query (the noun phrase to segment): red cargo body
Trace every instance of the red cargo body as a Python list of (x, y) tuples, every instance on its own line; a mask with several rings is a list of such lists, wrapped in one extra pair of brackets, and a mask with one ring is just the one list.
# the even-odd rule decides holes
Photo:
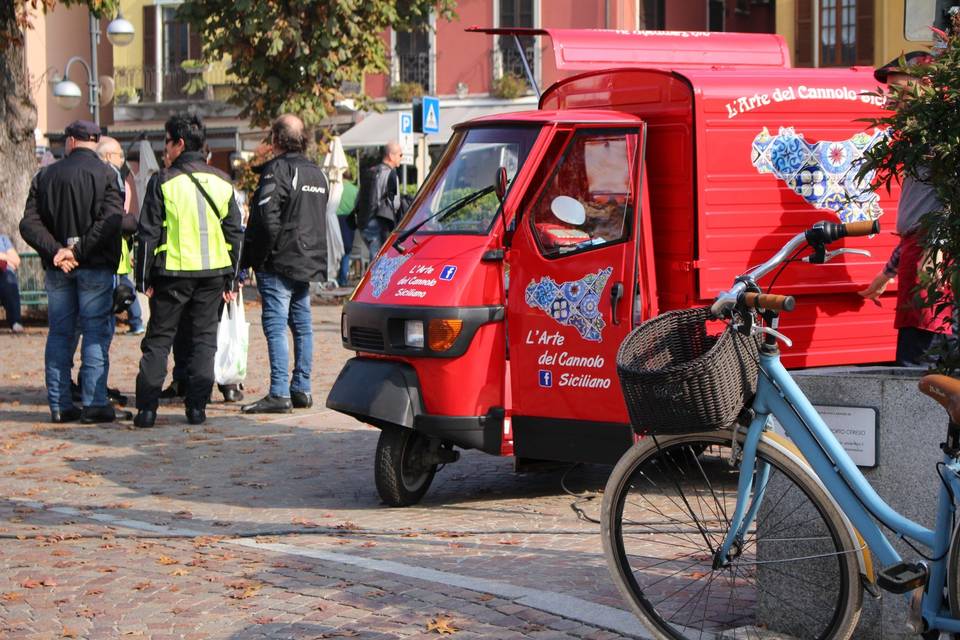
[[(454, 460), (453, 446), (525, 458), (613, 463), (634, 439), (616, 374), (616, 349), (635, 325), (665, 310), (706, 305), (739, 274), (771, 255), (784, 241), (819, 220), (849, 221), (882, 215), (884, 231), (875, 238), (847, 238), (842, 246), (871, 250), (873, 257), (845, 256), (825, 265), (799, 264), (784, 272), (771, 291), (797, 297), (797, 310), (784, 316), (781, 329), (796, 342), (783, 356), (789, 367), (884, 362), (894, 357), (893, 295), (875, 306), (856, 295), (880, 269), (892, 249), (897, 193), (868, 194), (853, 179), (857, 159), (879, 134), (857, 120), (881, 114), (870, 69), (791, 69), (780, 37), (721, 34), (655, 34), (552, 31), (558, 70), (587, 70), (553, 85), (543, 94), (538, 111), (478, 119), (458, 126), (445, 155), (421, 189), (398, 233), (424, 221), (425, 227), (401, 241), (394, 234), (344, 307), (343, 345), (358, 352), (340, 374), (326, 405), (383, 429), (377, 456), (377, 487), (389, 504), (412, 504), (423, 494), (438, 463)], [(465, 193), (488, 199), (499, 168), (510, 184), (501, 203), (480, 199), (475, 212), (447, 219), (446, 207)], [(433, 323), (459, 323), (456, 338), (436, 347)], [(629, 68), (603, 68), (609, 63), (629, 64)], [(757, 55), (744, 58), (753, 42)], [(636, 57), (650, 60), (641, 69)]]

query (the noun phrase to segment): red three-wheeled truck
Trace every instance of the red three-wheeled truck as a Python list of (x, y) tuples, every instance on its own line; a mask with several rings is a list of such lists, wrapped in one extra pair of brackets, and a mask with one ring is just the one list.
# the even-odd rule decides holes
[[(635, 440), (617, 378), (615, 356), (622, 339), (640, 322), (669, 309), (703, 306), (735, 277), (818, 220), (858, 221), (888, 214), (892, 229), (898, 193), (872, 193), (857, 176), (859, 158), (884, 133), (866, 127), (862, 119), (881, 115), (884, 102), (870, 68), (792, 69), (784, 40), (778, 35), (682, 32), (615, 32), (595, 30), (526, 30), (552, 39), (557, 69), (575, 73), (544, 90), (537, 110), (478, 119), (457, 125), (441, 160), (419, 191), (413, 205), (342, 310), (342, 340), (357, 355), (346, 363), (327, 399), (327, 406), (381, 429), (374, 477), (384, 502), (397, 506), (419, 502), (439, 465), (456, 460), (458, 447), (525, 459), (613, 463)], [(796, 344), (783, 358), (793, 368), (890, 361), (894, 350), (894, 296), (888, 293), (877, 307), (857, 295), (881, 268), (897, 240), (887, 230), (872, 238), (847, 238), (845, 248), (868, 249), (874, 257), (791, 268), (776, 282), (773, 292), (795, 296), (800, 304), (781, 324)]]

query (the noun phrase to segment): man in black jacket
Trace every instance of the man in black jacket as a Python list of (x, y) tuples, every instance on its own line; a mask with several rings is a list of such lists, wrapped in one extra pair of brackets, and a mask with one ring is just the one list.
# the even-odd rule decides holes
[[(80, 419), (87, 423), (113, 421), (127, 413), (118, 414), (108, 402), (106, 384), (109, 366), (109, 349), (113, 332), (112, 317), (114, 275), (120, 259), (121, 223), (123, 204), (115, 171), (102, 162), (94, 151), (102, 130), (93, 122), (78, 120), (65, 129), (67, 158), (41, 169), (33, 178), (20, 230), (25, 241), (38, 252), (44, 264), (50, 329), (45, 350), (45, 377), (52, 422), (59, 423)], [(80, 378), (82, 410), (72, 404), (70, 371), (78, 332), (82, 337)]]
[(375, 260), (381, 248), (398, 222), (400, 207), (399, 182), (396, 171), (402, 160), (403, 154), (402, 149), (397, 142), (391, 141), (384, 147), (381, 162), (361, 173), (356, 209), (356, 226), (368, 247), (371, 261)]
[(140, 428), (154, 425), (170, 349), (182, 315), (188, 313), (192, 321), (192, 352), (189, 358), (185, 416), (190, 424), (200, 424), (206, 420), (205, 408), (214, 382), (214, 368), (220, 299), (235, 299), (234, 284), (242, 236), (240, 212), (229, 177), (206, 163), (202, 150), (205, 140), (205, 127), (197, 116), (176, 114), (165, 122), (165, 150), (171, 165), (153, 176), (148, 184), (140, 214), (135, 269), (137, 288), (150, 298), (151, 315), (141, 347), (142, 353), (136, 387), (137, 416), (133, 423)]
[[(269, 394), (258, 401), (242, 407), (243, 413), (288, 413), (293, 407), (304, 408), (312, 406), (310, 378), (312, 358), (312, 322), (310, 302), (310, 282), (326, 281), (326, 208), (328, 196), (328, 180), (319, 167), (303, 155), (307, 143), (302, 120), (288, 113), (276, 119), (271, 127), (271, 142), (278, 156), (259, 168), (260, 181), (251, 201), (251, 211), (245, 236), (244, 265), (253, 267), (262, 303), (262, 326), (267, 341), (271, 372)], [(292, 331), (294, 343), (294, 365), (292, 379), (288, 379), (288, 351), (286, 333), (287, 325)]]

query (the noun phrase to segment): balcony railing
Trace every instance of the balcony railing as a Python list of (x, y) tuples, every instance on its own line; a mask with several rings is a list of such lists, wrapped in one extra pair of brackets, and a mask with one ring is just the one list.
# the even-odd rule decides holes
[(429, 52), (411, 54), (395, 54), (390, 61), (392, 83), (419, 83), (427, 93), (431, 88), (431, 72), (433, 57)]
[(191, 94), (186, 89), (192, 80), (195, 86), (201, 71), (187, 71), (179, 66), (161, 69), (153, 67), (114, 67), (117, 101), (131, 103), (140, 102), (155, 103), (168, 101), (199, 100), (214, 100), (213, 87), (231, 84), (232, 78), (225, 63), (215, 63), (203, 68), (201, 89)]

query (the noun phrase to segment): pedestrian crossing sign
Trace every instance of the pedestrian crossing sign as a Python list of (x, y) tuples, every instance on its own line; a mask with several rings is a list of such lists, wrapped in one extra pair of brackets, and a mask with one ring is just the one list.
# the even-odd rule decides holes
[(422, 131), (425, 133), (439, 133), (440, 127), (440, 109), (439, 100), (434, 97), (424, 96), (422, 100)]

